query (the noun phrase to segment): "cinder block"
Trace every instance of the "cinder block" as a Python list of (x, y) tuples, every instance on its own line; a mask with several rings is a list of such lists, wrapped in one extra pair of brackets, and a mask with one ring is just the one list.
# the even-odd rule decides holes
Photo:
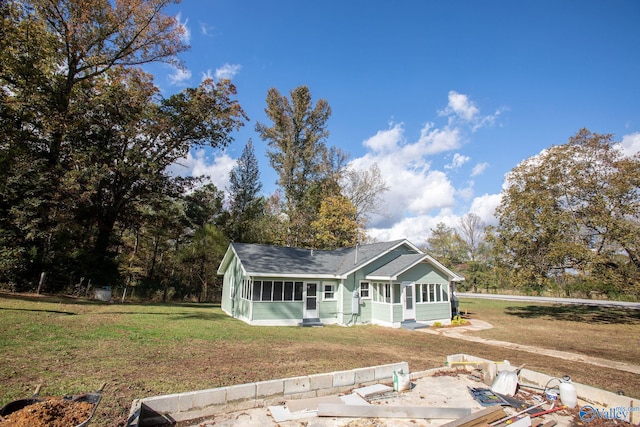
[(254, 383), (235, 385), (227, 387), (226, 398), (228, 403), (229, 402), (241, 400), (255, 400), (256, 394), (256, 384)]
[(342, 371), (338, 372), (333, 372), (333, 387), (341, 387), (355, 384), (355, 371)]
[(160, 396), (147, 398), (143, 399), (142, 403), (146, 405), (147, 407), (160, 414), (167, 414), (179, 411), (179, 394), (172, 394)]
[(276, 395), (282, 395), (284, 392), (284, 380), (280, 379), (281, 380), (276, 380), (257, 382), (256, 385), (256, 398), (265, 397)]
[(310, 386), (310, 390), (320, 390), (334, 387), (333, 386), (333, 375), (329, 373), (330, 374), (317, 374), (309, 375)]
[(284, 394), (288, 395), (296, 393), (305, 393), (310, 391), (310, 380), (308, 376), (304, 376), (302, 377), (297, 377), (286, 379), (284, 381)]
[(409, 367), (407, 362), (400, 362), (394, 364), (382, 365), (375, 367), (375, 378), (377, 381), (382, 380), (388, 380), (389, 378), (393, 378), (393, 371), (403, 370), (403, 372), (409, 373)]
[(362, 368), (354, 370), (355, 376), (355, 383), (358, 384), (375, 381), (375, 369), (370, 367), (371, 368)]
[(311, 391), (303, 392), (299, 393), (287, 394), (284, 396), (287, 400), (291, 400), (308, 399), (318, 397), (318, 391), (316, 390), (309, 390)]
[(213, 406), (224, 405), (226, 402), (226, 397), (227, 387), (221, 387), (219, 388), (203, 390), (196, 392), (192, 402), (194, 408), (204, 408), (209, 406)]

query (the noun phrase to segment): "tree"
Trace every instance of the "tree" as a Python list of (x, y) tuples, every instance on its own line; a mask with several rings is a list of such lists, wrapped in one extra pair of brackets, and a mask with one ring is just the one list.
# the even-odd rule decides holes
[(229, 196), (229, 218), (227, 226), (228, 236), (232, 241), (252, 243), (259, 240), (257, 231), (258, 219), (264, 212), (264, 200), (258, 196), (262, 186), (260, 179), (260, 173), (257, 160), (255, 156), (252, 140), (250, 138), (236, 164), (230, 173)]
[[(80, 95), (82, 110), (73, 109), (74, 127), (68, 133), (68, 140), (75, 148), (70, 157), (77, 166), (62, 175), (65, 189), (73, 190), (63, 199), (69, 201), (88, 227), (95, 227), (95, 237), (92, 252), (93, 265), (88, 266), (94, 272), (94, 279), (100, 283), (102, 275), (115, 276), (115, 267), (107, 275), (102, 266), (110, 265), (114, 255), (108, 251), (113, 245), (115, 223), (135, 216), (140, 205), (164, 195), (177, 197), (183, 190), (180, 179), (175, 179), (167, 172), (167, 167), (186, 155), (191, 147), (207, 145), (214, 147), (226, 146), (231, 131), (242, 125), (243, 113), (236, 102), (229, 98), (236, 90), (227, 80), (216, 83), (207, 79), (197, 88), (190, 88), (168, 98), (154, 102), (157, 90), (149, 76), (136, 69), (113, 68)], [(121, 102), (122, 98), (129, 100), (124, 106)]]
[(464, 243), (466, 247), (468, 257), (472, 262), (476, 260), (478, 253), (483, 242), (485, 225), (484, 224), (479, 216), (473, 213), (469, 213), (460, 218), (458, 230), (458, 234)]
[(216, 224), (223, 212), (224, 193), (213, 184), (209, 183), (201, 187), (197, 188), (191, 193), (184, 196), (185, 206), (185, 214), (192, 228), (196, 230), (203, 227), (208, 224)]
[(20, 108), (29, 109), (28, 101), (37, 101), (31, 108), (47, 107), (43, 111), (31, 110), (22, 117), (36, 119), (29, 124), (38, 125), (41, 136), (38, 140), (42, 144), (49, 162), (53, 165), (64, 159), (63, 145), (69, 122), (68, 111), (78, 93), (76, 85), (102, 75), (114, 67), (139, 65), (157, 61), (165, 61), (178, 65), (176, 55), (188, 48), (181, 40), (184, 29), (177, 25), (176, 19), (162, 13), (163, 8), (175, 0), (129, 0), (112, 3), (99, 0), (12, 0), (6, 6), (9, 19), (3, 22), (3, 32), (7, 37), (3, 45), (8, 62), (1, 69), (0, 80), (5, 90), (11, 91)]
[(356, 221), (365, 226), (372, 214), (384, 214), (381, 201), (381, 197), (389, 188), (386, 184), (377, 164), (373, 164), (368, 170), (357, 170), (352, 168), (347, 170), (342, 181), (342, 192), (351, 202), (356, 208)]
[(217, 273), (217, 269), (225, 253), (228, 246), (228, 240), (222, 231), (218, 228), (211, 224), (206, 224), (197, 230), (190, 243), (181, 248), (179, 253), (180, 261), (184, 269), (188, 270), (188, 274), (196, 279), (200, 286), (199, 296), (198, 300), (202, 302), (210, 300), (210, 287), (216, 281)]
[(312, 226), (316, 231), (316, 247), (319, 249), (334, 249), (356, 245), (361, 239), (362, 231), (356, 220), (356, 208), (345, 196), (333, 196), (324, 199), (321, 204), (318, 219), (312, 222)]
[(443, 222), (439, 222), (435, 229), (431, 229), (431, 235), (427, 240), (427, 248), (429, 253), (447, 266), (451, 267), (462, 262), (465, 258), (465, 250), (464, 243), (460, 237), (453, 228), (447, 226)]
[(3, 16), (0, 26), (0, 74), (2, 137), (0, 161), (3, 177), (0, 187), (0, 208), (2, 215), (3, 247), (19, 245), (22, 250), (12, 252), (16, 266), (29, 265), (26, 275), (67, 264), (64, 259), (73, 249), (73, 234), (82, 233), (74, 223), (68, 208), (75, 200), (69, 200), (69, 181), (64, 174), (90, 165), (78, 164), (74, 159), (77, 145), (69, 135), (75, 131), (79, 110), (89, 115), (85, 94), (96, 80), (115, 68), (133, 66), (156, 61), (165, 61), (179, 65), (175, 56), (188, 47), (181, 41), (182, 30), (175, 19), (161, 12), (170, 0), (132, 0), (113, 2), (97, 0), (8, 0), (0, 3)]
[(583, 128), (565, 144), (551, 147), (540, 154), (521, 163), (509, 173), (498, 211), (499, 224), (496, 231), (499, 241), (498, 247), (504, 248), (507, 261), (514, 266), (514, 280), (522, 286), (531, 287), (539, 292), (568, 283), (593, 286), (606, 293), (638, 292), (640, 266), (637, 240), (640, 230), (640, 156), (624, 157), (616, 147), (611, 135), (594, 134)]
[(266, 114), (272, 123), (271, 127), (261, 123), (256, 123), (256, 130), (264, 141), (268, 142), (269, 149), (267, 153), (271, 165), (278, 174), (278, 185), (283, 189), (289, 225), (289, 238), (288, 244), (296, 246), (311, 244), (314, 235), (309, 225), (315, 219), (314, 202), (318, 200), (317, 195), (322, 193), (320, 188), (323, 176), (323, 159), (327, 159), (327, 149), (324, 143), (329, 134), (326, 128), (326, 123), (332, 111), (326, 100), (320, 99), (314, 107), (309, 89), (305, 86), (299, 86), (290, 92), (290, 99), (280, 94), (276, 88), (268, 90)]

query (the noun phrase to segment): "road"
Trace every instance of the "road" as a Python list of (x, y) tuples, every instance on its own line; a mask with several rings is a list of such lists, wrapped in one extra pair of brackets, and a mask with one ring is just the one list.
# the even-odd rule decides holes
[(635, 309), (640, 309), (640, 303), (632, 302), (601, 300), (587, 299), (571, 298), (549, 297), (543, 297), (516, 295), (485, 294), (477, 293), (464, 293), (456, 292), (456, 296), (459, 298), (478, 298), (504, 300), (553, 303), (560, 304), (571, 304), (588, 305), (614, 307), (621, 307)]

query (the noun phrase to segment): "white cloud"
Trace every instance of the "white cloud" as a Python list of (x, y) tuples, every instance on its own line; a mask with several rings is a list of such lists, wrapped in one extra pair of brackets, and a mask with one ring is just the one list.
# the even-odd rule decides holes
[(483, 196), (477, 197), (473, 201), (469, 212), (478, 215), (485, 224), (486, 225), (497, 225), (497, 219), (495, 215), (495, 210), (499, 205), (501, 201), (501, 194), (484, 194)]
[(402, 123), (395, 125), (389, 129), (379, 131), (373, 136), (363, 142), (364, 146), (371, 149), (375, 154), (382, 154), (396, 151), (400, 142), (402, 142), (404, 129)]
[[(471, 211), (478, 214), (487, 223), (494, 222), (493, 213), (500, 196), (484, 196), (474, 199), (473, 180), (465, 183), (463, 188), (457, 188), (447, 173), (455, 171), (472, 160), (461, 152), (456, 152), (448, 163), (439, 170), (432, 167), (432, 155), (460, 149), (465, 141), (465, 137), (469, 132), (493, 120), (482, 116), (478, 107), (465, 95), (450, 91), (447, 106), (438, 113), (450, 119), (441, 128), (429, 122), (424, 125), (416, 142), (406, 137), (404, 123), (391, 123), (388, 129), (381, 130), (363, 142), (366, 154), (352, 160), (350, 166), (356, 169), (368, 169), (373, 163), (377, 164), (389, 190), (381, 196), (385, 215), (372, 217), (367, 230), (369, 236), (379, 240), (406, 238), (417, 244), (422, 244), (431, 234), (431, 230), (441, 221), (454, 227), (463, 214), (453, 214), (458, 200), (471, 201)], [(477, 163), (471, 172), (472, 177), (480, 174), (488, 167), (488, 163)]]
[(237, 164), (236, 160), (232, 158), (226, 153), (221, 153), (212, 158), (207, 157), (204, 148), (190, 153), (186, 157), (173, 164), (169, 169), (170, 173), (176, 176), (182, 176), (187, 177), (191, 176), (195, 177), (204, 176), (204, 183), (213, 183), (219, 189), (223, 189), (227, 187), (229, 182), (229, 175), (233, 167)]
[(214, 78), (212, 74), (210, 69), (207, 69), (207, 71), (202, 73), (202, 81), (209, 80), (214, 80)]
[(468, 156), (463, 155), (459, 153), (455, 153), (452, 160), (450, 164), (445, 165), (445, 169), (457, 169), (459, 168), (469, 161), (470, 161), (470, 157)]
[(631, 134), (625, 135), (620, 143), (615, 145), (623, 152), (624, 156), (632, 156), (635, 154), (640, 153), (640, 132)]
[(201, 34), (206, 36), (213, 37), (213, 31), (216, 27), (211, 26), (204, 22), (200, 21), (199, 20), (199, 25)]
[(175, 16), (177, 23), (178, 27), (182, 30), (182, 35), (181, 33), (180, 38), (185, 44), (189, 44), (191, 39), (191, 33), (190, 28), (187, 26), (188, 22), (188, 18), (187, 20), (186, 18), (184, 22), (181, 22), (181, 14), (179, 13)]
[(228, 79), (230, 80), (239, 72), (242, 67), (238, 64), (230, 64), (226, 63), (215, 71), (215, 76), (217, 80), (224, 79)]
[(468, 96), (452, 90), (448, 95), (448, 105), (444, 110), (440, 111), (440, 115), (447, 116), (451, 116), (453, 115), (458, 117), (465, 121), (470, 122), (474, 120), (479, 113), (479, 110), (475, 104), (469, 100)]
[(372, 228), (367, 230), (368, 236), (378, 241), (387, 241), (407, 238), (411, 242), (419, 246), (425, 245), (427, 240), (432, 234), (431, 230), (436, 228), (439, 223), (443, 223), (450, 227), (455, 227), (459, 221), (459, 217), (455, 215), (448, 209), (443, 209), (436, 215), (422, 215), (404, 218), (400, 221), (396, 222), (392, 227), (386, 228)]
[(420, 146), (424, 147), (423, 154), (433, 154), (458, 149), (462, 144), (461, 133), (461, 129), (456, 127), (452, 128), (446, 125), (443, 129), (434, 128), (434, 123), (427, 123), (422, 129), (420, 139), (418, 142)]
[(489, 166), (490, 165), (486, 162), (482, 162), (475, 165), (472, 170), (471, 175), (473, 177), (481, 175)]
[(193, 75), (189, 69), (183, 68), (172, 67), (173, 71), (171, 74), (167, 75), (167, 79), (168, 79), (171, 85), (182, 86), (186, 85)]

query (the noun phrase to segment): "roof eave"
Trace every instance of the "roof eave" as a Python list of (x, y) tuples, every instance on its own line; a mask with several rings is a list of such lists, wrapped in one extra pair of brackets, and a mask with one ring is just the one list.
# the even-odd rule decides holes
[(308, 278), (317, 279), (330, 279), (339, 280), (345, 278), (339, 275), (327, 274), (315, 274), (293, 273), (283, 273), (261, 272), (246, 272), (246, 275), (252, 277), (258, 277), (281, 278), (291, 278), (310, 279)]

